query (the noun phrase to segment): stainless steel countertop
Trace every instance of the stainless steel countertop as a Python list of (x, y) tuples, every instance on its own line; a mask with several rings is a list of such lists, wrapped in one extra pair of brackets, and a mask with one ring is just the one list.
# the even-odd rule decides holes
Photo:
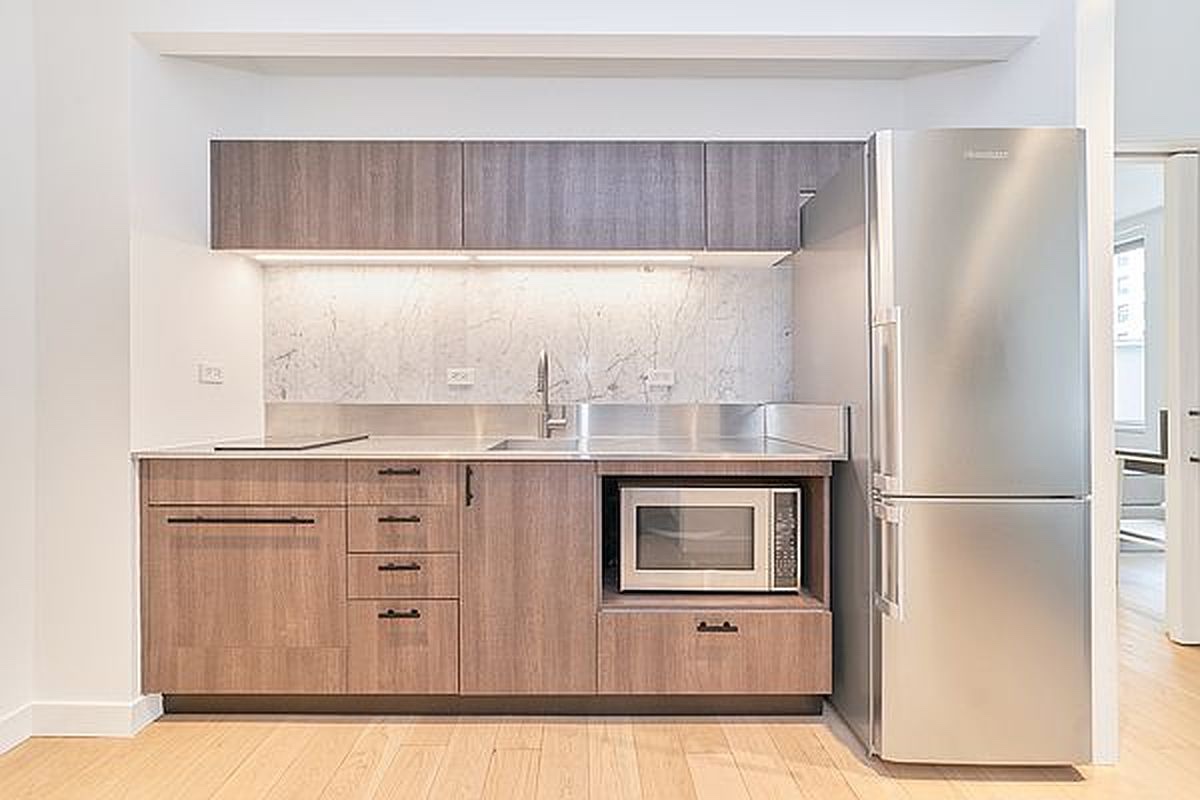
[[(767, 437), (676, 437), (608, 436), (579, 439), (576, 447), (565, 449), (561, 439), (550, 439), (549, 449), (537, 449), (541, 440), (519, 437), (372, 436), (367, 439), (305, 450), (266, 451), (260, 450), (239, 451), (215, 450), (216, 445), (251, 445), (257, 440), (238, 440), (136, 451), (135, 458), (300, 459), (383, 459), (543, 461), (550, 460), (734, 460), (835, 461), (846, 459), (843, 453), (818, 447)], [(516, 442), (521, 449), (492, 449), (506, 442)]]

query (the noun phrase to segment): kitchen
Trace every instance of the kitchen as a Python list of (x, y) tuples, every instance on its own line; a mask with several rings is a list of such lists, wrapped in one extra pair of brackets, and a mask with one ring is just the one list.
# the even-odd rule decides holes
[[(836, 518), (823, 503), (861, 438), (843, 407), (860, 402), (852, 395), (821, 396), (820, 378), (836, 371), (815, 321), (832, 313), (805, 284), (798, 208), (863, 149), (872, 131), (903, 127), (1085, 125), (1054, 93), (1078, 67), (1044, 63), (1076, 10), (1037, 11), (1031, 3), (975, 42), (964, 34), (952, 59), (981, 65), (948, 70), (949, 55), (911, 33), (860, 48), (836, 56), (784, 53), (745, 72), (747, 40), (725, 63), (639, 64), (638, 47), (686, 46), (668, 39), (620, 41), (627, 65), (538, 54), (497, 69), (453, 55), (413, 62), (413, 41), (303, 40), (274, 51), (269, 34), (220, 35), (220, 20), (176, 33), (139, 34), (114, 57), (129, 71), (127, 129), (98, 131), (128, 156), (126, 475), (82, 504), (118, 515), (123, 486), (137, 488), (140, 553), (104, 573), (114, 586), (135, 587), (122, 633), (117, 606), (85, 638), (127, 644), (93, 689), (72, 685), (53, 626), (42, 626), (44, 663), (45, 733), (73, 698), (104, 697), (115, 717), (129, 695), (132, 726), (157, 715), (162, 690), (167, 710), (205, 709), (196, 696), (246, 694), (263, 711), (288, 682), (334, 675), (317, 697), (337, 697), (352, 680), (428, 679), (428, 689), (377, 692), (391, 698), (458, 697), (440, 710), (469, 716), (487, 711), (470, 697), (654, 697), (650, 713), (754, 713), (754, 704), (698, 703), (694, 695), (788, 697), (800, 712), (837, 689)], [(317, 569), (344, 595), (302, 600), (325, 611), (384, 603), (370, 614), (409, 615), (403, 595), (353, 592), (355, 568), (373, 579), (445, 580), (419, 600), (456, 615), (429, 671), (412, 670), (352, 679), (356, 634), (379, 617), (295, 616), (266, 603), (295, 641), (319, 641), (326, 667), (208, 663), (192, 651), (143, 662), (158, 635), (231, 635), (234, 630), (180, 612), (193, 601), (262, 603), (262, 599), (186, 588), (188, 575), (246, 590), (220, 560), (157, 573), (155, 525), (203, 526), (208, 518), (249, 519), (264, 509), (315, 522), (325, 542)], [(618, 584), (628, 559), (619, 509), (656, 484), (673, 490), (753, 489), (760, 519), (770, 491), (797, 485), (803, 523), (794, 550), (804, 591), (751, 593), (740, 611), (724, 593), (666, 590), (674, 610)], [(429, 215), (410, 227), (425, 240), (303, 240), (305, 232), (376, 234), (370, 213), (312, 223), (313, 215), (338, 212), (293, 187), (282, 199), (302, 203), (271, 219), (281, 195), (253, 187), (264, 171), (236, 160), (239, 143), (292, 147), (275, 165), (303, 164), (305, 147), (441, 147), (433, 158), (386, 158), (428, 173), (406, 181), (393, 209)], [(674, 651), (684, 634), (659, 627), (655, 614), (715, 630), (694, 632), (723, 642), (756, 632), (737, 619), (820, 618), (803, 648), (803, 669), (681, 671), (676, 677), (625, 670), (611, 654)], [(1080, 683), (1088, 712), (1069, 755), (996, 757), (1006, 763), (1102, 763), (1109, 664), (1092, 620), (1075, 617), (1091, 647)], [(355, 533), (354, 516), (412, 518), (414, 506), (463, 517), (442, 527), (451, 537), (435, 547), (332, 544), (325, 527)], [(309, 475), (253, 473), (264, 452), (214, 452), (213, 443), (277, 437), (290, 441), (365, 434), (369, 439), (270, 456)], [(528, 572), (511, 554), (556, 547), (558, 513), (581, 535), (561, 569)], [(52, 564), (56, 550), (88, 564), (90, 544), (54, 535), (41, 542), (43, 585), (56, 585), (81, 568)], [(596, 700), (557, 707), (508, 701), (492, 713), (603, 714)], [(47, 467), (40, 518), (52, 528), (77, 512), (51, 501), (57, 465)], [(319, 154), (308, 188), (328, 197), (344, 186)], [(1003, 109), (1004, 92), (1042, 79), (1046, 91)], [(47, 313), (94, 313), (50, 288)], [(169, 31), (182, 25), (143, 10), (134, 31)], [(370, 488), (387, 480), (426, 484), (417, 498)], [(443, 52), (501, 46), (503, 34), (481, 43), (442, 37)], [(406, 570), (417, 556), (452, 556), (458, 567)], [(521, 675), (506, 630), (538, 656)], [(987, 85), (997, 89), (997, 108), (980, 112), (967, 101)], [(67, 612), (67, 589), (39, 612), (47, 621)], [(740, 228), (737, 214), (753, 206), (767, 222)], [(525, 49), (586, 46), (551, 36)], [(780, 107), (775, 120), (746, 124), (768, 103)], [(493, 92), (506, 96), (507, 113), (489, 120)], [(546, 627), (512, 628), (513, 620), (538, 620), (550, 604)], [(439, 710), (415, 702), (392, 713), (427, 715)], [(1086, 476), (1097, 505), (1109, 478)], [(904, 760), (988, 761), (938, 753)], [(749, 200), (737, 182), (774, 188)], [(512, 518), (506, 525), (483, 519), (497, 506)], [(563, 105), (550, 114), (544, 96), (557, 88)], [(770, 691), (746, 692), (746, 678), (762, 678)], [(613, 115), (631, 104), (645, 111), (630, 120)], [(1103, 586), (1102, 569), (1077, 574)], [(833, 156), (780, 156), (810, 148)], [(153, 608), (181, 604), (163, 619)], [(703, 110), (720, 99), (719, 119)], [(37, 447), (57, 448), (54, 432)]]

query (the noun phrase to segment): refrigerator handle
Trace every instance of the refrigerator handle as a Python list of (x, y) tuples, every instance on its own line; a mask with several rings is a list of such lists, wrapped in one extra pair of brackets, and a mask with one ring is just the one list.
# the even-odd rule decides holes
[[(875, 392), (878, 397), (886, 388), (888, 401), (885, 407), (882, 396), (876, 414), (876, 434), (881, 444), (877, 457), (872, 483), (874, 489), (885, 494), (895, 494), (901, 491), (901, 463), (903, 427), (902, 354), (902, 316), (900, 306), (894, 306), (877, 311), (872, 319), (872, 339), (875, 350)], [(883, 332), (889, 329), (892, 333), (891, 357), (887, 358), (882, 340)]]
[(877, 550), (879, 557), (877, 575), (878, 587), (875, 593), (875, 605), (880, 612), (895, 620), (902, 620), (904, 615), (902, 601), (903, 597), (902, 574), (903, 525), (902, 512), (898, 506), (882, 502), (874, 502), (873, 513), (878, 521), (879, 541)]

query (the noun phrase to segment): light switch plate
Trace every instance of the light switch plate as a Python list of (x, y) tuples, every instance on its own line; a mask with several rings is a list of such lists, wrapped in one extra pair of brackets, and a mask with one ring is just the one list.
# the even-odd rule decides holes
[(224, 384), (224, 371), (222, 366), (217, 364), (203, 363), (198, 365), (198, 381), (202, 384)]
[(667, 388), (672, 387), (675, 383), (675, 373), (673, 369), (652, 369), (647, 372), (646, 381), (648, 387), (655, 388)]
[(473, 386), (475, 382), (475, 368), (457, 367), (455, 368), (448, 368), (446, 372), (446, 381), (448, 386), (455, 387), (466, 387)]

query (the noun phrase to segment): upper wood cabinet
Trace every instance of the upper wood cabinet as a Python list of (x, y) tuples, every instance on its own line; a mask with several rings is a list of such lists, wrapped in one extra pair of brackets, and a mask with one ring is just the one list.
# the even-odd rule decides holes
[(711, 142), (706, 145), (706, 180), (707, 248), (714, 250), (793, 250), (799, 247), (799, 211), (804, 198), (837, 172), (842, 163), (862, 152), (862, 144), (853, 143), (759, 142)]
[(461, 553), (460, 654), (461, 693), (480, 695), (529, 694), (588, 694), (596, 691), (596, 625), (598, 582), (595, 504), (596, 482), (593, 463), (514, 463), (494, 462), (466, 466), (463, 548)]
[(457, 142), (366, 141), (223, 141), (211, 143), (211, 244), (214, 249), (448, 249), (462, 247), (462, 144)]
[(464, 152), (464, 245), (471, 249), (702, 249), (704, 245), (704, 145), (699, 142), (576, 141), (530, 142), (466, 142)]

